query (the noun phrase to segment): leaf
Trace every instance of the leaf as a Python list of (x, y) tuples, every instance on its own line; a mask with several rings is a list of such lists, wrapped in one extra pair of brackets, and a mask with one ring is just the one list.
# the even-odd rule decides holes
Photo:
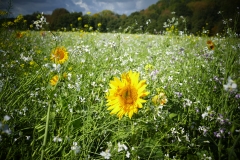
[(178, 115), (174, 113), (171, 113), (169, 116), (170, 119), (172, 119)]

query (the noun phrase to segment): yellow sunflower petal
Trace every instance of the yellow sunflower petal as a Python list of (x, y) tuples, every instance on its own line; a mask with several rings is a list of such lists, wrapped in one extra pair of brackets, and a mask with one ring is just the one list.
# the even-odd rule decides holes
[(109, 84), (110, 88), (108, 92), (109, 93), (106, 93), (107, 104), (106, 105), (108, 106), (107, 110), (111, 110), (110, 114), (116, 114), (119, 118), (120, 119), (125, 115), (126, 115), (131, 119), (134, 113), (137, 113), (139, 108), (143, 108), (142, 103), (146, 102), (147, 101), (141, 98), (145, 97), (150, 93), (145, 90), (147, 86), (145, 79), (139, 82), (139, 73), (130, 71), (121, 75), (121, 80), (115, 76), (113, 80), (111, 80)]
[(53, 62), (58, 64), (62, 64), (66, 61), (68, 60), (68, 52), (67, 52), (65, 47), (58, 47), (54, 49), (53, 49), (51, 54), (51, 58), (50, 58)]

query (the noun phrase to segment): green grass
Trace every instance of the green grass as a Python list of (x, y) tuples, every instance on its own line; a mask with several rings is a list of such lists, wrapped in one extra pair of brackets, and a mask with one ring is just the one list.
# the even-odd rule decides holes
[[(4, 132), (3, 125), (0, 141), (1, 159), (38, 159), (42, 156), (46, 159), (105, 159), (99, 153), (109, 150), (112, 159), (208, 159), (237, 159), (236, 155), (240, 154), (239, 147), (239, 97), (239, 91), (233, 92), (225, 91), (223, 85), (227, 83), (229, 75), (239, 86), (239, 39), (223, 37), (204, 37), (165, 35), (106, 33), (58, 32), (54, 33), (46, 32), (46, 36), (41, 36), (39, 31), (26, 31), (22, 38), (15, 38), (15, 31), (9, 31), (1, 35), (1, 44), (0, 89), (0, 115), (1, 125), (6, 124), (11, 131), (10, 135)], [(111, 115), (107, 109), (105, 96), (108, 89), (110, 80), (130, 70), (140, 73), (140, 78), (147, 81), (147, 90), (151, 93), (145, 98), (147, 102), (143, 104), (143, 108), (130, 119), (125, 115), (120, 121), (116, 115)], [(69, 59), (57, 69), (53, 67), (53, 62), (50, 61), (50, 53), (57, 46), (64, 46), (69, 54)], [(168, 102), (162, 107), (154, 105), (151, 100), (160, 90), (166, 94)], [(50, 79), (56, 74), (60, 76), (60, 80), (54, 88), (50, 84)], [(215, 50), (208, 50), (206, 41), (211, 39), (215, 45)], [(10, 120), (4, 122), (3, 118), (6, 115), (10, 116)], [(147, 69), (146, 65), (151, 65), (151, 69)], [(62, 77), (64, 73), (68, 75), (67, 78)], [(127, 148), (122, 147), (118, 144), (124, 144)], [(125, 155), (130, 153), (130, 158)]]

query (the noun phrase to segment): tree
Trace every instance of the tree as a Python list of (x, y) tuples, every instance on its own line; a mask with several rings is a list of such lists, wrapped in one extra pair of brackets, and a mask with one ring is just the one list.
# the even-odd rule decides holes
[(63, 8), (59, 8), (55, 9), (52, 13), (51, 17), (51, 21), (49, 23), (51, 31), (52, 30), (56, 30), (60, 28), (61, 28), (63, 22), (64, 24), (64, 21), (60, 19), (64, 18), (63, 17), (63, 16), (70, 13), (69, 11)]

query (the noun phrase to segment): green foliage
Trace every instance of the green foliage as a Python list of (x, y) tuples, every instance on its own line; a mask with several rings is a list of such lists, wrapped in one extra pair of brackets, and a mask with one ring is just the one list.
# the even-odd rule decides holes
[[(1, 57), (0, 76), (0, 159), (141, 159), (237, 159), (239, 154), (240, 139), (239, 134), (240, 127), (239, 104), (239, 70), (240, 66), (239, 59), (239, 42), (235, 33), (236, 29), (227, 28), (228, 32), (223, 37), (219, 35), (209, 38), (204, 30), (197, 36), (189, 35), (186, 31), (180, 35), (176, 32), (180, 24), (186, 17), (179, 17), (173, 13), (169, 13), (167, 9), (178, 1), (165, 1), (156, 3), (164, 5), (166, 13), (163, 21), (169, 30), (160, 35), (145, 34), (152, 30), (159, 22), (141, 14), (144, 12), (148, 15), (155, 15), (151, 12), (159, 7), (152, 5), (149, 12), (145, 11), (136, 12), (129, 16), (119, 16), (108, 10), (92, 15), (88, 14), (83, 16), (79, 13), (69, 13), (63, 9), (61, 17), (71, 19), (69, 27), (85, 30), (80, 33), (69, 31), (46, 32), (44, 15), (40, 15), (39, 19), (35, 19), (34, 27), (38, 26), (38, 31), (32, 30), (22, 31), (18, 28), (25, 25), (22, 18), (17, 18), (18, 25), (12, 26), (12, 31), (8, 27), (1, 27), (0, 38)], [(140, 73), (139, 79), (146, 80), (147, 90), (151, 93), (145, 98), (146, 102), (131, 119), (125, 115), (120, 121), (116, 115), (111, 115), (106, 104), (106, 94), (110, 87), (109, 82), (129, 70)], [(118, 30), (126, 33), (102, 33), (89, 31), (90, 26), (96, 28), (96, 22), (104, 24), (103, 31), (110, 27), (115, 30), (114, 25), (118, 18), (122, 20), (121, 25), (131, 26), (127, 29)], [(68, 60), (62, 64), (55, 64), (50, 58), (51, 53), (59, 46), (65, 47), (68, 53)], [(152, 99), (161, 93), (167, 97), (162, 104), (155, 104)], [(144, 23), (141, 31), (139, 27), (140, 23)], [(50, 84), (52, 80), (56, 81), (55, 85)], [(53, 79), (55, 75), (59, 76), (57, 80)], [(63, 24), (60, 20), (55, 23)], [(142, 33), (140, 34), (126, 34), (128, 33)], [(84, 27), (85, 23), (89, 27)], [(82, 19), (78, 19), (80, 15)]]

